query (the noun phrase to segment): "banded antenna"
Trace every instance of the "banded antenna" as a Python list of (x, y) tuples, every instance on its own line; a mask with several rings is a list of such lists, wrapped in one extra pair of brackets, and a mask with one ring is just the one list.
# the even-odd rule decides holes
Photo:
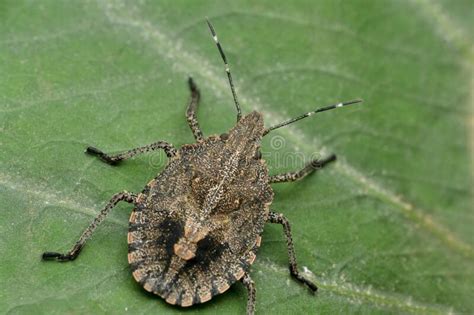
[(350, 105), (360, 103), (363, 101), (359, 99), (355, 99), (357, 100), (353, 100), (345, 102), (335, 104), (319, 108), (313, 111), (309, 112), (308, 112), (297, 117), (283, 122), (268, 128), (264, 130), (263, 137), (271, 131), (285, 126), (305, 118), (316, 114), (321, 112), (330, 110)]
[(207, 17), (206, 16), (206, 21), (216, 44), (222, 59), (225, 65), (225, 69), (234, 100), (235, 105), (237, 112), (237, 121), (239, 121), (240, 120), (242, 115), (240, 106), (238, 100), (237, 95), (235, 91), (229, 65), (226, 57), (222, 47), (219, 41), (216, 33), (213, 26), (212, 25)]

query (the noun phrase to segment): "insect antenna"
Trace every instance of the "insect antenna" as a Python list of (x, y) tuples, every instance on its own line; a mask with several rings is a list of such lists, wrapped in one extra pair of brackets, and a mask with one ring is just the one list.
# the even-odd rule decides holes
[(264, 130), (263, 136), (267, 134), (271, 131), (285, 126), (305, 118), (321, 112), (330, 110), (350, 105), (355, 104), (362, 102), (362, 100), (358, 99), (354, 100), (353, 100), (345, 102), (334, 104), (316, 109), (316, 110), (303, 114), (295, 118), (293, 118), (278, 124), (270, 127)]
[(208, 18), (206, 18), (206, 21), (216, 44), (222, 59), (223, 59), (225, 66), (225, 70), (227, 74), (228, 79), (234, 100), (235, 105), (237, 112), (237, 121), (239, 121), (240, 120), (242, 115), (240, 105), (238, 101), (237, 95), (234, 88), (233, 80), (231, 74), (229, 65), (226, 57), (222, 47), (219, 41), (216, 33), (213, 27)]

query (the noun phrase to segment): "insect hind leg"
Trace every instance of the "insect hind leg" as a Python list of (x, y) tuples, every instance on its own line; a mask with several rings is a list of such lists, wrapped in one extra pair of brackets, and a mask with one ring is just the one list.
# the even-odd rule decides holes
[(248, 297), (247, 300), (247, 315), (253, 315), (255, 312), (256, 291), (255, 285), (248, 273), (245, 273), (243, 277), (239, 280), (243, 283), (247, 290)]
[(289, 267), (291, 275), (299, 281), (308, 286), (313, 292), (317, 291), (317, 286), (312, 282), (305, 277), (298, 271), (296, 258), (293, 243), (290, 225), (287, 219), (282, 214), (271, 211), (269, 214), (268, 220), (270, 223), (274, 223), (281, 224), (283, 227), (284, 232), (286, 237), (288, 253), (289, 257)]
[(91, 236), (97, 227), (106, 217), (111, 210), (116, 206), (118, 202), (123, 201), (130, 203), (135, 203), (137, 197), (135, 194), (124, 191), (125, 192), (118, 193), (113, 196), (109, 202), (100, 212), (94, 219), (82, 234), (79, 239), (76, 243), (71, 250), (64, 254), (56, 252), (45, 252), (41, 255), (43, 260), (54, 260), (62, 262), (72, 261), (72, 260), (76, 259), (86, 242)]

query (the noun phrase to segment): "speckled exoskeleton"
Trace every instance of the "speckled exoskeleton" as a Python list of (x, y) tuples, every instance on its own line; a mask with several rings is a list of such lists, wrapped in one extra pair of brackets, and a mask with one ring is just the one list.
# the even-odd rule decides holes
[(230, 70), (224, 53), (213, 27), (207, 22), (224, 64), (237, 111), (237, 124), (226, 133), (205, 138), (199, 126), (196, 115), (200, 94), (193, 80), (189, 79), (191, 97), (186, 113), (187, 120), (196, 140), (195, 144), (187, 144), (177, 149), (165, 141), (161, 141), (114, 155), (109, 155), (93, 147), (88, 147), (85, 152), (99, 157), (102, 161), (114, 165), (138, 154), (160, 149), (164, 150), (169, 159), (166, 168), (146, 185), (142, 192), (137, 194), (124, 191), (114, 195), (109, 202), (83, 233), (71, 250), (64, 254), (46, 251), (42, 256), (43, 260), (71, 261), (77, 258), (86, 241), (114, 206), (122, 200), (135, 205), (129, 221), (128, 244), (128, 259), (134, 279), (148, 291), (160, 296), (169, 303), (185, 307), (211, 300), (213, 296), (223, 293), (236, 281), (242, 282), (248, 291), (247, 314), (253, 314), (255, 309), (255, 287), (249, 273), (261, 241), (261, 237), (265, 223), (277, 223), (282, 225), (287, 241), (290, 271), (292, 276), (309, 287), (313, 291), (317, 291), (317, 286), (298, 271), (289, 222), (283, 215), (269, 209), (274, 195), (270, 184), (299, 180), (336, 159), (334, 154), (322, 160), (311, 161), (300, 171), (269, 176), (267, 166), (260, 153), (261, 138), (273, 130), (320, 112), (360, 102), (356, 100), (324, 107), (268, 128), (264, 127), (262, 114), (255, 111), (243, 117), (234, 87)]

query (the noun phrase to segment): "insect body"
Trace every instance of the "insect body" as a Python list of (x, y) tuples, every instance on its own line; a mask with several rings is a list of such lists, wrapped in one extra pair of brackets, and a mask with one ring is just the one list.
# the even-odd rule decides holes
[(335, 160), (334, 155), (322, 160), (314, 160), (298, 172), (269, 176), (267, 167), (260, 153), (260, 140), (270, 131), (322, 111), (357, 103), (358, 100), (327, 106), (266, 129), (261, 114), (256, 111), (242, 117), (226, 58), (212, 25), (208, 22), (211, 32), (226, 66), (226, 70), (237, 111), (237, 123), (228, 133), (205, 138), (200, 129), (196, 116), (200, 93), (193, 81), (189, 79), (191, 98), (185, 115), (196, 140), (195, 144), (187, 144), (176, 150), (170, 143), (161, 141), (116, 155), (109, 155), (96, 148), (88, 147), (86, 153), (98, 156), (102, 161), (114, 165), (137, 154), (163, 148), (169, 159), (166, 168), (156, 177), (147, 184), (140, 194), (122, 192), (115, 195), (84, 232), (73, 248), (65, 254), (50, 252), (43, 253), (43, 260), (71, 261), (75, 259), (94, 230), (119, 201), (126, 201), (135, 205), (129, 221), (128, 244), (129, 248), (128, 259), (134, 278), (148, 291), (159, 295), (169, 303), (185, 307), (208, 301), (214, 296), (224, 292), (236, 281), (241, 281), (248, 290), (247, 314), (253, 314), (255, 307), (255, 286), (249, 275), (250, 267), (255, 260), (265, 223), (277, 223), (282, 225), (286, 236), (290, 263), (290, 272), (296, 279), (305, 284), (313, 291), (317, 290), (316, 286), (298, 271), (289, 223), (283, 215), (270, 210), (273, 194), (270, 184), (297, 180)]

